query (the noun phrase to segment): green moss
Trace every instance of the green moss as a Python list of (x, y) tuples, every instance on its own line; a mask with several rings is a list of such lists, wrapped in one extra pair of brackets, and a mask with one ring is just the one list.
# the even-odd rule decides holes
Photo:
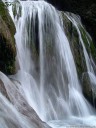
[(72, 35), (72, 22), (69, 20), (68, 19), (64, 12), (60, 12), (62, 16), (64, 24), (64, 28), (67, 36), (69, 40), (71, 39)]
[[(92, 87), (92, 83), (90, 82), (89, 75), (87, 73), (87, 69), (84, 53), (82, 45), (79, 38), (79, 35), (76, 28), (73, 24), (71, 24), (67, 17), (64, 14), (64, 12), (62, 12), (63, 19), (64, 25), (64, 29), (69, 41), (70, 46), (74, 59), (76, 66), (77, 71), (79, 79), (81, 83), (84, 96), (93, 104), (93, 93), (95, 96), (95, 101), (96, 99), (96, 89), (95, 91)], [(93, 58), (94, 58), (94, 59), (96, 63), (96, 47), (95, 49), (94, 44), (91, 38), (84, 28), (84, 27), (79, 24), (78, 23), (79, 28), (82, 38), (83, 41), (86, 49), (89, 55), (89, 58), (91, 54)], [(95, 102), (96, 104), (96, 101)]]
[(12, 35), (13, 37), (16, 31), (15, 26), (10, 16), (7, 8), (3, 2), (0, 2), (0, 15), (2, 18), (6, 23), (8, 27), (9, 28)]
[(83, 41), (88, 52), (89, 50), (89, 41), (88, 43), (89, 39), (84, 28), (81, 26), (79, 26), (79, 27)]
[(84, 28), (81, 26), (80, 25), (80, 29), (82, 37), (83, 40), (88, 53), (90, 56), (90, 52), (96, 64), (96, 49), (92, 40), (90, 36), (89, 38), (89, 36), (86, 32)]
[(14, 74), (15, 72), (15, 60), (16, 52), (15, 41), (14, 37), (15, 31), (15, 27), (13, 22), (10, 16), (6, 6), (5, 6), (3, 2), (0, 2), (0, 71), (1, 71), (7, 74)]
[(15, 72), (15, 64), (13, 60), (9, 61), (8, 64), (7, 62), (5, 66), (6, 72), (6, 73), (10, 74), (14, 74)]
[(11, 47), (12, 47), (10, 43), (7, 43), (5, 38), (0, 36), (0, 70), (5, 73), (8, 74), (14, 74), (15, 72), (15, 55), (16, 55)]
[(82, 46), (80, 42), (78, 33), (75, 27), (73, 26), (72, 34), (73, 32), (72, 37), (72, 39), (71, 40), (73, 44), (72, 48), (73, 46), (73, 51), (74, 55), (73, 53), (75, 61), (75, 62), (77, 69), (78, 75), (81, 80), (82, 76), (82, 73), (85, 72), (86, 72), (87, 68), (86, 69), (86, 64), (85, 59), (83, 51), (82, 53), (83, 49)]
[(96, 47), (94, 45), (93, 41), (90, 41), (90, 48), (92, 56), (96, 64)]
[(64, 25), (64, 29), (69, 41), (71, 50), (75, 61), (77, 71), (80, 81), (82, 78), (82, 73), (87, 71), (87, 69), (84, 55), (83, 50), (83, 48), (80, 42), (79, 37), (77, 30), (70, 20), (68, 19), (64, 13), (65, 12), (61, 12), (63, 19)]
[[(13, 11), (13, 14), (15, 18), (17, 16), (17, 20), (19, 17), (21, 17), (22, 14), (22, 8), (19, 1), (18, 0), (15, 0), (12, 6), (12, 11)], [(17, 10), (19, 10), (17, 11)], [(18, 9), (17, 9), (18, 8)]]

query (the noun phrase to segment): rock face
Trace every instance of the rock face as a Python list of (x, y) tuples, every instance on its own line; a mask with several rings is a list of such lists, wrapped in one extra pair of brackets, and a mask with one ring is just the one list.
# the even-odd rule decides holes
[(14, 23), (13, 22), (10, 16), (6, 7), (3, 3), (4, 2), (0, 2), (0, 71), (4, 72), (6, 74), (14, 74), (15, 72), (15, 59), (16, 53), (15, 42), (14, 35), (16, 30), (15, 29)]
[(62, 13), (63, 19), (65, 32), (67, 36), (70, 43), (71, 50), (74, 57), (75, 62), (77, 69), (78, 74), (80, 81), (82, 78), (82, 73), (87, 71), (85, 60), (84, 55), (82, 51), (82, 49), (83, 49), (79, 39), (79, 37), (78, 33), (76, 29), (70, 20), (68, 20), (68, 19), (64, 13), (63, 11)]
[(89, 77), (88, 73), (84, 73), (82, 78), (82, 82), (84, 90), (83, 91), (84, 95), (95, 108), (96, 108), (96, 85), (92, 84)]
[[(82, 21), (84, 24), (86, 28), (90, 34), (93, 38), (93, 40), (96, 41), (96, 0), (47, 0), (48, 2), (52, 4), (60, 10), (65, 11), (71, 12), (77, 14), (81, 16), (82, 20)], [(95, 44), (96, 47), (96, 43), (94, 42)]]
[[(33, 108), (30, 106), (25, 97), (25, 95), (22, 95), (23, 90), (21, 89), (20, 89), (22, 85), (17, 81), (12, 79), (11, 80), (5, 75), (1, 72), (0, 73), (0, 94), (2, 93), (6, 98), (2, 100), (2, 97), (0, 97), (0, 113), (1, 111), (5, 113), (6, 112), (6, 118), (4, 118), (4, 120), (6, 123), (8, 127), (9, 128), (21, 128), (22, 123), (20, 121), (20, 125), (19, 122), (16, 121), (21, 118), (22, 119), (26, 118), (28, 122), (27, 122), (29, 125), (29, 127), (32, 126), (35, 128), (52, 128), (46, 124), (46, 123), (41, 120)], [(16, 112), (12, 111), (12, 109), (9, 105), (9, 104), (13, 106), (14, 106)], [(2, 109), (2, 105), (5, 103), (6, 103), (4, 107)], [(1, 116), (1, 120), (3, 118), (2, 114)], [(10, 116), (7, 117), (7, 115), (8, 115)], [(18, 114), (15, 113), (17, 112)], [(7, 111), (5, 111), (6, 109)], [(13, 121), (12, 119), (13, 117)]]
[[(83, 48), (80, 40), (79, 35), (76, 28), (70, 20), (69, 20), (64, 12), (61, 12), (63, 19), (64, 25), (64, 29), (69, 41), (71, 49), (75, 62), (76, 66), (79, 79), (82, 86), (83, 92), (85, 96), (90, 103), (96, 107), (96, 85), (94, 85), (94, 80), (90, 81), (89, 75), (88, 72), (85, 58)], [(87, 34), (86, 31), (83, 26), (79, 26), (80, 31), (82, 39), (86, 49), (89, 56), (90, 60), (92, 59), (94, 60), (94, 64), (92, 65), (94, 69), (95, 72), (96, 70), (96, 66), (95, 68), (96, 60), (96, 48), (95, 48), (93, 43), (92, 41)], [(69, 16), (74, 16), (74, 18), (77, 16), (71, 13), (68, 13)], [(81, 21), (77, 21), (78, 23)], [(89, 43), (88, 45), (88, 41), (89, 39)]]

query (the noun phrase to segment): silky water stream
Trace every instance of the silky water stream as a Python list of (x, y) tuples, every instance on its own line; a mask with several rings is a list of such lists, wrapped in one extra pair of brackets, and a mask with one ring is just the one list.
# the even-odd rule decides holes
[[(63, 27), (62, 20), (58, 11), (51, 5), (44, 1), (21, 1), (20, 4), (16, 9), (17, 13), (14, 18), (12, 13), (11, 8), (9, 9), (15, 24), (16, 28), (16, 36), (15, 34), (17, 53), (17, 58), (19, 67), (18, 71), (15, 75), (7, 77), (2, 73), (0, 73), (0, 78), (3, 82), (10, 101), (8, 101), (0, 92), (0, 116), (1, 128), (15, 128), (15, 124), (19, 128), (38, 128), (31, 121), (34, 117), (38, 120), (39, 115), (40, 119), (47, 123), (54, 128), (76, 127), (80, 127), (80, 126), (84, 127), (91, 126), (96, 127), (96, 120), (95, 111), (92, 107), (84, 97), (83, 95), (81, 86), (79, 81), (75, 64), (68, 39), (66, 35)], [(80, 37), (80, 32), (78, 26), (77, 28), (76, 22), (74, 17), (70, 17), (67, 15), (74, 25), (78, 31), (77, 31)], [(87, 60), (88, 56), (84, 46), (83, 49), (85, 54), (86, 64), (89, 72), (89, 65)], [(38, 115), (37, 118), (34, 113), (30, 115), (29, 107), (34, 109)], [(24, 115), (20, 114), (24, 112)], [(81, 41), (81, 42), (83, 46), (82, 40)]]

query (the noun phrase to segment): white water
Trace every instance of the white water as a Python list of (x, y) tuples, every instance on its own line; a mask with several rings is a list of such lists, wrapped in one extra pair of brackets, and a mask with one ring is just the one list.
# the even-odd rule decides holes
[[(27, 1), (25, 2), (21, 2), (22, 8), (22, 16), (18, 19), (14, 20), (16, 27), (17, 31), (15, 36), (17, 49), (17, 57), (20, 65), (20, 69), (16, 75), (9, 77), (12, 79), (13, 83), (5, 76), (1, 72), (0, 77), (4, 83), (6, 89), (9, 97), (14, 106), (10, 105), (10, 104), (0, 93), (0, 109), (2, 105), (2, 99), (5, 105), (6, 102), (6, 108), (9, 108), (13, 113), (9, 111), (8, 116), (11, 117), (18, 127), (27, 128), (36, 127), (30, 121), (33, 115), (29, 116), (29, 105), (36, 111), (39, 116), (43, 121), (47, 122), (55, 128), (58, 127), (60, 128), (69, 125), (86, 125), (90, 126), (89, 122), (92, 122), (91, 126), (96, 126), (96, 120), (94, 115), (94, 111), (90, 104), (87, 102), (82, 93), (82, 90), (78, 78), (76, 68), (73, 57), (68, 40), (63, 29), (63, 26), (57, 10), (49, 4), (43, 1)], [(23, 108), (24, 103), (27, 104), (26, 110), (28, 106), (27, 117), (21, 114), (25, 109)], [(36, 53), (35, 44), (39, 42), (39, 55)], [(3, 120), (3, 125), (7, 125), (3, 128), (7, 128), (8, 123), (5, 123), (4, 118), (1, 116)], [(16, 120), (20, 120), (17, 125)]]
[[(79, 18), (75, 16), (75, 17), (74, 19), (74, 14), (70, 15), (68, 13), (64, 14), (66, 15), (71, 22), (72, 22), (76, 29), (78, 33), (81, 44), (83, 48), (83, 51), (86, 63), (87, 69), (88, 74), (91, 82), (94, 87), (94, 84), (96, 89), (96, 75), (93, 68), (92, 63), (94, 64), (94, 62), (91, 55), (89, 56), (84, 43), (82, 37), (82, 35), (79, 28), (81, 25), (82, 29), (83, 27)], [(86, 31), (86, 36), (89, 46), (91, 45), (88, 39), (89, 37), (91, 41), (92, 39), (91, 38), (87, 33)]]

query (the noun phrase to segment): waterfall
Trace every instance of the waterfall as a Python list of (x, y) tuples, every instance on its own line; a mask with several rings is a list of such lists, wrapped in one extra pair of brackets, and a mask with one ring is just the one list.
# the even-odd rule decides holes
[[(92, 88), (95, 89), (96, 87), (96, 75), (93, 65), (95, 66), (95, 64), (92, 57), (91, 53), (88, 54), (88, 52), (85, 45), (82, 37), (82, 32), (81, 34), (80, 28), (83, 28), (84, 29), (82, 25), (79, 17), (77, 15), (77, 17), (73, 14), (69, 15), (71, 14), (67, 13), (65, 14), (75, 27), (79, 36), (79, 39), (82, 46), (84, 55), (87, 68), (87, 72), (90, 79), (91, 85), (92, 83)], [(88, 44), (86, 45), (89, 45), (89, 48), (91, 44), (90, 43), (89, 39), (90, 39), (92, 44), (92, 40), (89, 34), (86, 32), (86, 37)]]
[(91, 64), (91, 61), (88, 54), (83, 41), (82, 36), (80, 31), (79, 26), (80, 25), (83, 27), (78, 17), (77, 18), (76, 16), (74, 20), (74, 14), (72, 16), (68, 16), (67, 14), (67, 16), (72, 23), (73, 23), (77, 30), (81, 44), (82, 44), (84, 54), (86, 62), (88, 72), (93, 73), (91, 74), (95, 74), (93, 68)]
[[(14, 75), (7, 77), (2, 73), (0, 73), (0, 78), (3, 82), (10, 100), (9, 102), (0, 92), (0, 109), (5, 112), (0, 112), (1, 113), (3, 128), (16, 127), (25, 128), (38, 127), (35, 125), (35, 121), (32, 121), (34, 118), (37, 122), (42, 120), (49, 123), (54, 128), (68, 125), (83, 125), (92, 126), (96, 125), (95, 113), (94, 110), (87, 100), (83, 97), (82, 89), (79, 81), (75, 64), (68, 39), (66, 35), (63, 27), (62, 18), (57, 10), (51, 5), (44, 1), (21, 1), (19, 6), (20, 8), (17, 7), (17, 13), (14, 18), (11, 8), (10, 9), (16, 28), (16, 33), (15, 37), (16, 41), (17, 55), (19, 66), (18, 72)], [(78, 31), (83, 48), (87, 67), (88, 71), (93, 72), (92, 64), (90, 68), (89, 62), (90, 58), (89, 58), (81, 37), (79, 28), (75, 25)], [(6, 121), (7, 116), (6, 118), (3, 113), (7, 113), (9, 120)], [(21, 10), (21, 15), (17, 16), (20, 12)], [(75, 18), (71, 18), (74, 20), (74, 25), (75, 23)], [(38, 116), (34, 116), (37, 112)], [(8, 112), (4, 111), (8, 109)], [(92, 121), (92, 124), (88, 123)], [(67, 18), (71, 19), (69, 16)], [(9, 121), (10, 123), (8, 127), (8, 125)], [(44, 125), (42, 123), (41, 127)]]

